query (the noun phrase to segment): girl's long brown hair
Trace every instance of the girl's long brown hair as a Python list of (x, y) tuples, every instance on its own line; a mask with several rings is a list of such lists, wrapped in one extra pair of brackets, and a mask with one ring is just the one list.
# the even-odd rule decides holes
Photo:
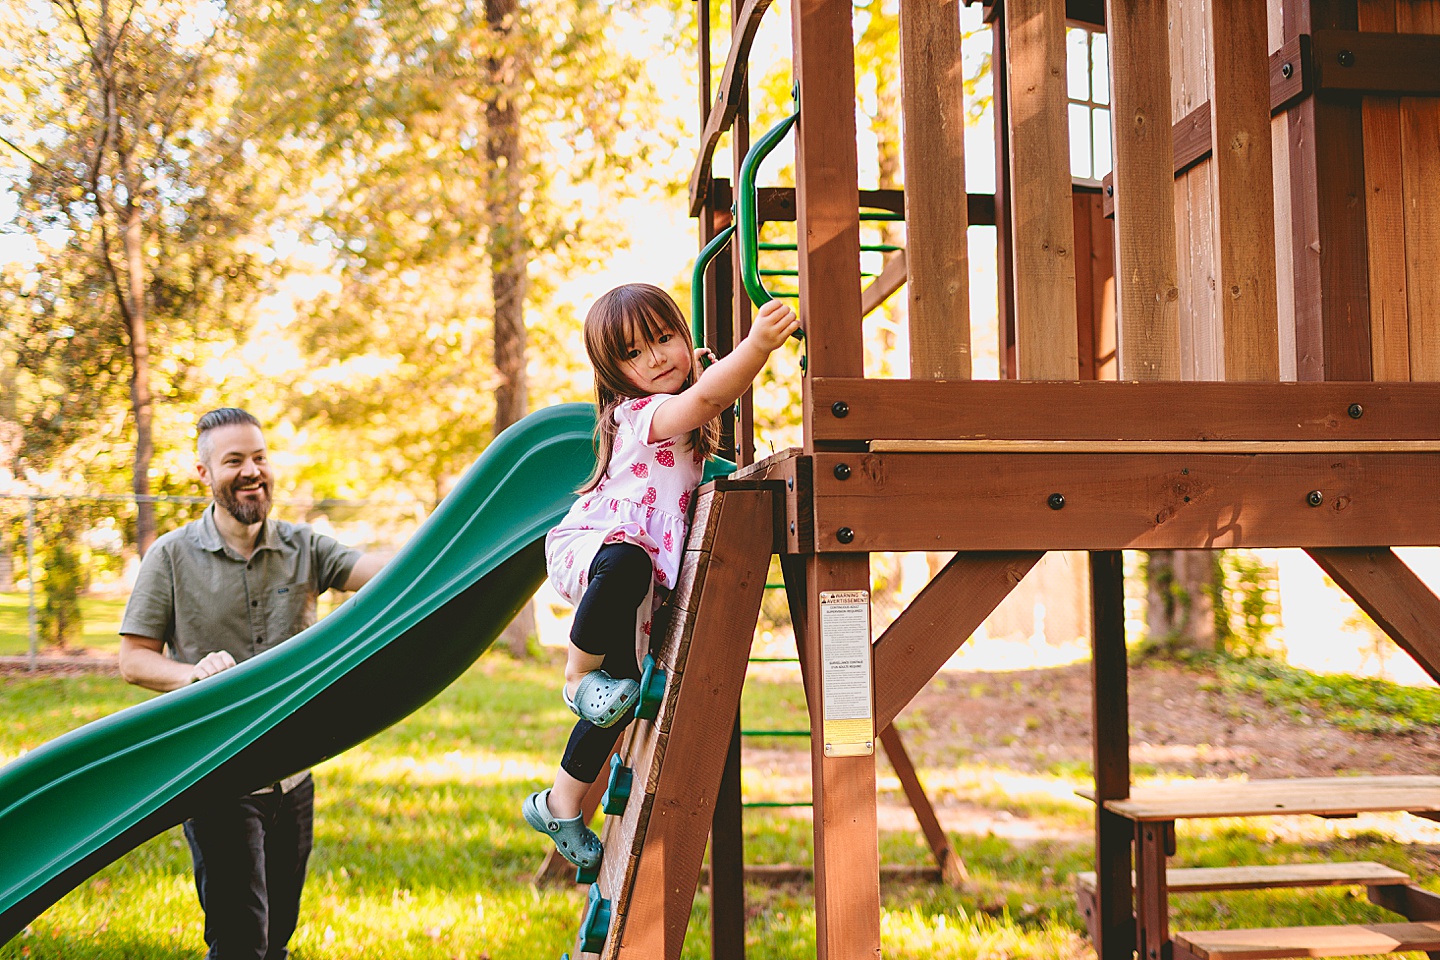
[[(616, 287), (600, 297), (588, 311), (584, 325), (586, 350), (595, 372), (595, 392), (598, 417), (595, 438), (597, 461), (595, 470), (578, 492), (583, 494), (595, 488), (607, 475), (618, 428), (613, 415), (617, 405), (640, 395), (627, 376), (625, 369), (625, 355), (632, 341), (642, 336), (653, 340), (666, 333), (682, 337), (689, 351), (694, 349), (689, 327), (674, 300), (663, 290), (650, 284), (634, 283)], [(718, 418), (691, 432), (689, 439), (693, 450), (708, 459), (719, 447), (719, 422)], [(697, 373), (694, 364), (681, 389), (689, 388), (694, 382)]]

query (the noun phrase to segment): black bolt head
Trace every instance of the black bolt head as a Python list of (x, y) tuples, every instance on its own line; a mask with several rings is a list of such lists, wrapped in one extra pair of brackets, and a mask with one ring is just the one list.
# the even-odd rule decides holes
[(847, 416), (849, 412), (849, 404), (842, 400), (833, 402), (831, 407), (832, 413), (836, 418), (843, 418)]
[(846, 527), (842, 527), (837, 530), (836, 535), (836, 539), (842, 544), (849, 544), (853, 542), (855, 538), (855, 533), (852, 528)]
[(1047, 502), (1048, 506), (1053, 510), (1059, 510), (1064, 508), (1066, 502), (1063, 494), (1057, 492), (1049, 495)]
[(1341, 67), (1349, 67), (1355, 64), (1355, 54), (1350, 50), (1341, 50), (1337, 55), (1337, 61)]
[(851, 467), (845, 463), (839, 463), (834, 467), (833, 472), (836, 479), (843, 481), (848, 480), (852, 472)]
[(1282, 63), (1281, 72), (1283, 78), (1288, 79), (1293, 76), (1293, 67), (1291, 63), (1287, 62), (1283, 64)]
[(1363, 406), (1358, 403), (1353, 403), (1348, 406), (1347, 411), (1348, 415), (1353, 419), (1358, 419), (1362, 417), (1364, 410)]
[(1319, 490), (1312, 490), (1307, 495), (1306, 501), (1310, 507), (1318, 507), (1322, 505), (1324, 501), (1324, 494)]

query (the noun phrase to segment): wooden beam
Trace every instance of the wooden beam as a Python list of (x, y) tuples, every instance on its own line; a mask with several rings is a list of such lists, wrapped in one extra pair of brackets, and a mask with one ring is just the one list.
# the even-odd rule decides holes
[(1440, 482), (1440, 455), (1434, 454), (1153, 454), (821, 454), (814, 455), (815, 551), (1208, 549), (1226, 547), (1333, 547), (1375, 544), (1424, 545), (1440, 542), (1440, 518), (1433, 509), (1434, 490)]
[[(1296, 335), (1296, 375), (1301, 380), (1364, 380), (1372, 377), (1362, 113), (1359, 98), (1311, 97), (1301, 101), (1287, 113)], [(1285, 38), (1328, 29), (1354, 30), (1357, 26), (1356, 0), (1284, 0)]]
[(1423, 32), (1406, 33), (1318, 29), (1311, 34), (1317, 91), (1428, 97), (1440, 95), (1440, 37), (1423, 28)]
[(741, 100), (740, 93), (746, 83), (749, 56), (758, 27), (772, 0), (747, 0), (737, 14), (729, 51), (714, 105), (705, 119), (700, 151), (689, 182), (690, 216), (698, 216), (705, 199), (710, 179), (710, 169), (716, 147), (721, 136), (734, 122)]
[(909, 309), (907, 313), (911, 375), (918, 378), (969, 378), (971, 370), (969, 306), (968, 203), (965, 180), (965, 102), (958, 0), (902, 0), (900, 7), (900, 44), (904, 125), (903, 148), (906, 177), (906, 231)]
[(1224, 339), (1224, 379), (1232, 381), (1279, 381), (1279, 336), (1277, 317), (1273, 167), (1267, 60), (1267, 9), (1263, 3), (1209, 5), (1210, 27), (1211, 124), (1217, 146), (1214, 156), (1215, 188), (1212, 211), (1217, 236), (1216, 275), (1218, 311)]
[(1011, 202), (1015, 264), (1016, 346), (1020, 380), (1073, 379), (1078, 375), (1075, 293), (1074, 230), (1070, 200), (1069, 137), (1066, 87), (1065, 10), (1063, 0), (1008, 0), (1004, 8), (1009, 100), (1006, 120), (1010, 135)]
[(862, 292), (862, 303), (861, 310), (862, 316), (867, 315), (877, 308), (906, 283), (908, 274), (908, 264), (906, 250), (902, 249), (893, 255), (886, 263), (881, 272)]
[(960, 887), (968, 877), (964, 864), (954, 850), (919, 779), (914, 766), (895, 727), (891, 725), (882, 728), (879, 736), (887, 758), (899, 781), (935, 859), (943, 882), (953, 887)]
[(825, 649), (818, 612), (820, 595), (828, 591), (870, 590), (868, 555), (812, 555), (806, 558), (807, 614), (803, 620), (804, 679), (811, 724), (811, 760), (814, 837), (816, 944), (816, 960), (872, 960), (881, 956), (876, 756), (825, 756), (824, 703)]
[[(1364, 137), (1365, 177), (1373, 380), (1411, 380), (1407, 294), (1400, 104), (1398, 97), (1370, 96), (1362, 100), (1362, 126)], [(1358, 0), (1358, 24), (1361, 30), (1394, 32), (1396, 25), (1396, 0)]]
[(1326, 574), (1347, 592), (1364, 611), (1434, 679), (1440, 682), (1440, 599), (1387, 547), (1372, 547), (1352, 549), (1311, 549), (1307, 551)]
[(864, 376), (860, 309), (858, 160), (856, 150), (854, 49), (849, 4), (836, 0), (800, 0), (792, 10), (794, 74), (799, 85), (801, 119), (795, 134), (800, 312), (806, 328), (808, 361), (804, 384), (807, 453), (812, 442), (808, 428), (814, 417), (808, 403), (809, 383), (817, 376)]
[(1440, 437), (1440, 385), (1421, 383), (1304, 383), (1054, 382), (867, 380), (857, 378), (816, 378), (811, 386), (819, 414), (810, 429), (819, 442), (954, 438), (1140, 440), (1426, 440)]
[[(1402, 97), (1399, 110), (1404, 221), (1405, 266), (1410, 280), (1406, 293), (1408, 298), (1410, 378), (1417, 380), (1440, 380), (1440, 282), (1436, 279), (1435, 266), (1440, 259), (1440, 149), (1440, 96)], [(1432, 2), (1397, 3), (1395, 13), (1398, 42), (1411, 42), (1422, 39), (1440, 44), (1440, 5)], [(1440, 64), (1439, 47), (1433, 48), (1424, 64), (1432, 78)], [(1432, 34), (1425, 39), (1416, 34)]]
[(1154, 53), (1169, 49), (1167, 0), (1108, 0), (1115, 180), (1116, 240), (1117, 344), (1122, 379), (1177, 380), (1180, 374), (1177, 268), (1170, 97), (1169, 58)]
[(909, 605), (876, 642), (874, 652), (876, 687), (876, 722), (881, 727), (888, 726), (1043, 556), (1041, 551), (1020, 552), (958, 552)]
[(1135, 950), (1136, 929), (1132, 901), (1132, 855), (1133, 825), (1104, 807), (1105, 800), (1127, 798), (1130, 790), (1128, 703), (1128, 665), (1125, 639), (1124, 580), (1122, 554), (1116, 551), (1090, 554), (1091, 591), (1092, 767), (1097, 804), (1095, 824), (1096, 873), (1095, 902), (1087, 920), (1099, 960), (1130, 960)]

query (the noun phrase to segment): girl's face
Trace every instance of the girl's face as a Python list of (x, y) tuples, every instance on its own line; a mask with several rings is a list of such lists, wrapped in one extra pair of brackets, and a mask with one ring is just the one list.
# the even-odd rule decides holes
[(649, 336), (642, 325), (630, 325), (627, 330), (625, 350), (622, 360), (622, 368), (630, 382), (641, 395), (678, 393), (683, 389), (691, 371), (693, 358), (685, 337), (668, 330), (662, 330), (654, 337)]

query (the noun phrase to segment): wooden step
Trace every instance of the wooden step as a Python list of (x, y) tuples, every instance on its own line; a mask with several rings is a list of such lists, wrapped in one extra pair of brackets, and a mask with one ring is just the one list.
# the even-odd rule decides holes
[[(1342, 885), (1384, 886), (1406, 884), (1410, 878), (1404, 873), (1379, 863), (1363, 861), (1332, 863), (1306, 863), (1208, 868), (1175, 868), (1166, 871), (1166, 885), (1170, 893), (1186, 893), (1277, 888), (1316, 887)], [(1087, 871), (1075, 875), (1076, 891), (1093, 893), (1095, 889), (1095, 872)]]
[[(1406, 811), (1424, 816), (1440, 812), (1440, 776), (1377, 776), (1233, 781), (1204, 781), (1135, 787), (1129, 798), (1105, 801), (1105, 808), (1129, 819), (1140, 821), (1171, 821), (1180, 819), (1305, 814), (1324, 816), (1345, 816), (1365, 812)], [(1091, 792), (1083, 789), (1080, 794), (1094, 800)]]
[(1266, 960), (1273, 958), (1336, 957), (1440, 950), (1440, 923), (1410, 923), (1322, 926), (1179, 932), (1173, 938), (1174, 960)]

